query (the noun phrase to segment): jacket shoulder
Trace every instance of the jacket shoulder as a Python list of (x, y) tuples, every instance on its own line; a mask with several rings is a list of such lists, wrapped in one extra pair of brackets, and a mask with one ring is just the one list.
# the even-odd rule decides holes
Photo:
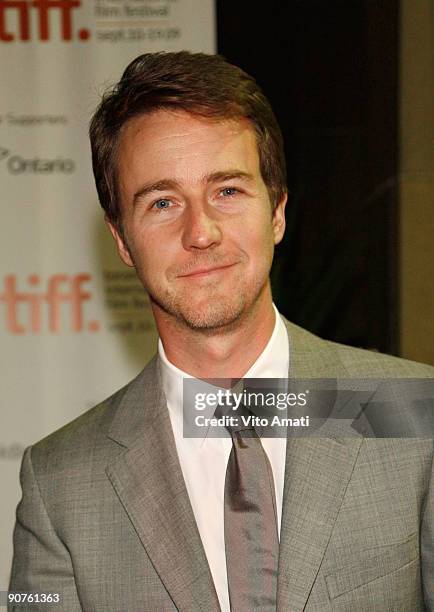
[(340, 359), (352, 376), (360, 376), (360, 374), (367, 376), (403, 378), (434, 378), (434, 367), (427, 364), (420, 363), (402, 358), (364, 349), (356, 348), (341, 344), (329, 341), (323, 341), (329, 346), (338, 353)]
[(88, 458), (100, 455), (104, 456), (109, 447), (112, 448), (108, 435), (112, 423), (125, 396), (144, 382), (147, 366), (133, 379), (123, 387), (101, 402), (84, 413), (34, 444), (31, 448), (32, 461), (36, 469), (40, 467), (43, 471), (50, 467), (71, 466), (78, 462), (83, 463)]
[(434, 378), (434, 367), (430, 365), (419, 363), (402, 358), (354, 347), (323, 339), (316, 335), (290, 322), (283, 318), (286, 325), (290, 341), (290, 349), (294, 354), (290, 358), (316, 365), (309, 368), (313, 371), (315, 368), (321, 374), (344, 374), (349, 377), (358, 378), (362, 377), (421, 378)]

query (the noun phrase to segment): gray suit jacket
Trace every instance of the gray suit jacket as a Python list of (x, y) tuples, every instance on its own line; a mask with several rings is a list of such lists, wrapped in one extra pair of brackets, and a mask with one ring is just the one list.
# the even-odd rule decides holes
[[(220, 608), (180, 468), (156, 358), (135, 379), (115, 395), (26, 451), (21, 472), (23, 496), (17, 510), (17, 521), (14, 534), (14, 554), (10, 591), (61, 592), (63, 600), (62, 610), (96, 612), (218, 612)], [(288, 438), (279, 566), (277, 611), (284, 612), (360, 611), (365, 612), (414, 612), (434, 609), (434, 522), (433, 441), (428, 439), (365, 439), (360, 436), (338, 436), (332, 433), (324, 438)], [(434, 377), (434, 368), (326, 342), (288, 322), (291, 357), (290, 377)], [(46, 609), (32, 605), (29, 610)]]

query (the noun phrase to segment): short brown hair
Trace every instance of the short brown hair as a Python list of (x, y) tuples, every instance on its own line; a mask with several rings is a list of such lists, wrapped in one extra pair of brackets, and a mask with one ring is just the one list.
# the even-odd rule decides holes
[(204, 117), (229, 119), (246, 118), (252, 123), (256, 133), (262, 178), (267, 188), (274, 208), (286, 192), (286, 170), (282, 135), (270, 104), (253, 78), (237, 67), (229, 63), (221, 56), (182, 51), (171, 52), (147, 53), (139, 56), (128, 65), (119, 82), (105, 93), (91, 121), (90, 130), (93, 169), (99, 199), (108, 219), (122, 232), (122, 226), (117, 177), (117, 146), (121, 130), (125, 123), (134, 117), (162, 109), (179, 109)]

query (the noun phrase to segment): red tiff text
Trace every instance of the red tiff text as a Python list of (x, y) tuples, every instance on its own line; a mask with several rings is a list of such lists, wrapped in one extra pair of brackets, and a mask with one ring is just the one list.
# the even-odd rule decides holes
[[(0, 42), (12, 42), (16, 40), (27, 41), (36, 38), (41, 41), (51, 40), (52, 35), (50, 26), (51, 22), (50, 17), (53, 12), (57, 13), (60, 30), (60, 39), (64, 41), (71, 41), (73, 37), (73, 21), (72, 12), (81, 6), (81, 0), (0, 0)], [(86, 40), (91, 36), (89, 30), (82, 28), (77, 33), (79, 39)], [(36, 12), (37, 36), (32, 35), (31, 27), (32, 22), (31, 15)], [(11, 23), (15, 24), (15, 33), (9, 30)]]
[(40, 291), (41, 277), (35, 273), (27, 277), (28, 287), (25, 291), (17, 289), (17, 275), (7, 275), (4, 279), (3, 291), (0, 295), (0, 303), (5, 304), (5, 317), (6, 329), (13, 334), (40, 333), (43, 329), (45, 321), (49, 331), (55, 333), (60, 332), (62, 327), (68, 325), (71, 332), (80, 332), (85, 329), (96, 332), (99, 328), (99, 321), (91, 321), (86, 324), (84, 320), (83, 303), (91, 299), (92, 294), (84, 289), (84, 285), (91, 280), (91, 276), (86, 273), (74, 275), (58, 274), (50, 276), (47, 283), (46, 290)]

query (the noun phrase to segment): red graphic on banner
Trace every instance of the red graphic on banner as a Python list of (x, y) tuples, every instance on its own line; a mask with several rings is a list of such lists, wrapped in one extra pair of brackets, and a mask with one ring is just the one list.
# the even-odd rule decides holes
[[(49, 332), (57, 333), (61, 331), (62, 321), (62, 304), (68, 304), (69, 329), (74, 332), (81, 332), (85, 330), (95, 332), (100, 329), (100, 323), (95, 320), (90, 321), (85, 325), (83, 310), (83, 302), (88, 301), (92, 298), (92, 293), (83, 289), (83, 285), (91, 280), (91, 274), (84, 273), (71, 276), (64, 274), (57, 274), (49, 277), (46, 291), (40, 292), (41, 277), (36, 274), (31, 274), (27, 279), (28, 284), (32, 290), (22, 291), (17, 290), (17, 275), (7, 275), (4, 279), (4, 291), (0, 295), (0, 302), (5, 304), (5, 317), (6, 329), (13, 334), (40, 333), (46, 315)], [(26, 306), (25, 310), (26, 316), (22, 317), (22, 305)]]
[[(12, 42), (16, 40), (16, 33), (19, 41), (28, 41), (33, 38), (30, 25), (31, 23), (31, 13), (36, 11), (38, 26), (38, 40), (43, 41), (48, 41), (52, 39), (52, 34), (50, 28), (50, 16), (52, 12), (58, 12), (60, 23), (60, 38), (64, 41), (71, 41), (73, 38), (73, 22), (72, 11), (81, 6), (81, 0), (0, 0), (0, 41), (7, 42)], [(15, 18), (18, 26), (18, 32), (13, 33), (8, 30), (7, 17), (9, 16)], [(79, 39), (84, 41), (90, 38), (90, 30), (83, 28), (76, 33)]]

